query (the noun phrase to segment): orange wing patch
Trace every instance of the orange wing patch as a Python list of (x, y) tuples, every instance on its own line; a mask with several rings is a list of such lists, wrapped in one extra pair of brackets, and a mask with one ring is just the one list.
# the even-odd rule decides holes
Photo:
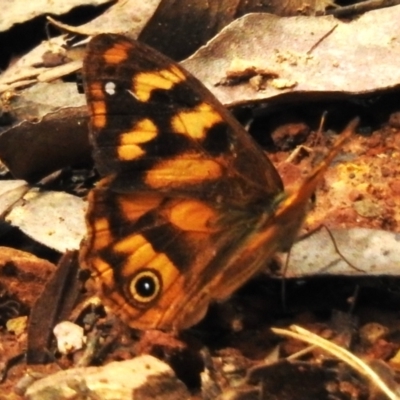
[(105, 63), (109, 65), (117, 64), (121, 64), (127, 60), (129, 56), (129, 52), (131, 48), (131, 44), (128, 41), (116, 43), (110, 48), (104, 52), (103, 57)]
[(90, 91), (93, 97), (93, 99), (89, 106), (92, 112), (92, 120), (91, 122), (94, 128), (100, 129), (104, 128), (106, 124), (106, 105), (104, 99), (104, 95), (103, 91), (102, 84), (98, 82), (93, 82), (90, 86)]
[(155, 189), (166, 188), (164, 187), (177, 188), (188, 184), (193, 185), (198, 184), (203, 182), (218, 179), (222, 174), (222, 167), (217, 161), (210, 159), (193, 158), (196, 156), (185, 155), (173, 159), (162, 161), (157, 164), (150, 170), (146, 174), (145, 181), (147, 185)]
[(150, 141), (156, 137), (158, 133), (158, 129), (154, 123), (149, 119), (146, 118), (138, 122), (131, 131), (127, 132), (121, 133), (119, 137), (118, 158), (122, 161), (131, 161), (143, 155), (146, 152), (139, 145)]
[(113, 250), (117, 253), (124, 254), (127, 256), (121, 270), (120, 275), (128, 278), (136, 274), (137, 271), (143, 268), (147, 269), (150, 265), (152, 269), (167, 268), (170, 273), (172, 269), (175, 270), (174, 275), (180, 272), (164, 253), (157, 253), (152, 246), (142, 234), (133, 234), (120, 240), (113, 246)]
[(172, 119), (172, 126), (175, 133), (186, 135), (196, 140), (203, 139), (206, 137), (208, 131), (216, 124), (223, 121), (221, 115), (217, 112), (207, 103), (200, 103), (197, 107), (190, 111), (182, 111), (176, 114)]
[(218, 216), (215, 210), (211, 208), (206, 204), (194, 199), (190, 199), (188, 200), (178, 200), (171, 206), (167, 217), (172, 224), (183, 231), (197, 232), (212, 233), (215, 229), (212, 228), (213, 223), (217, 220)]
[(142, 102), (146, 102), (150, 99), (152, 91), (156, 89), (160, 89), (169, 90), (176, 84), (185, 80), (186, 78), (179, 68), (173, 65), (169, 70), (167, 69), (159, 71), (145, 72), (139, 73), (133, 77), (132, 90), (135, 97)]
[(159, 206), (163, 199), (159, 194), (152, 194), (150, 193), (146, 195), (142, 194), (134, 193), (127, 193), (125, 194), (120, 194), (118, 198), (118, 207), (123, 216), (126, 221), (135, 221), (152, 209), (155, 209)]

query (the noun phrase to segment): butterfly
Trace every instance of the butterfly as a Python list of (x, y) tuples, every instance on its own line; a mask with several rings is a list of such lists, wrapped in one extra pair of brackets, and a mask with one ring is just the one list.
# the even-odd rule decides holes
[(261, 149), (228, 110), (194, 77), (175, 62), (146, 45), (117, 34), (100, 34), (90, 41), (83, 64), (84, 85), (90, 117), (90, 132), (96, 168), (103, 177), (88, 197), (88, 210), (86, 215), (87, 235), (79, 253), (83, 266), (91, 270), (104, 303), (132, 328), (143, 329), (181, 330), (196, 324), (204, 317), (210, 302), (224, 300), (264, 267), (275, 252), (288, 250), (294, 241), (306, 214), (310, 199), (329, 164), (339, 151), (343, 143), (354, 131), (357, 121), (350, 123), (326, 157), (294, 193), (286, 194), (279, 174)]

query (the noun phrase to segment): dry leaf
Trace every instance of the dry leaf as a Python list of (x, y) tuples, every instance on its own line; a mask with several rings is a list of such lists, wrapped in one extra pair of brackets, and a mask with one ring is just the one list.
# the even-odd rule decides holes
[(26, 22), (35, 18), (41, 15), (51, 14), (54, 15), (60, 15), (66, 13), (79, 6), (88, 5), (92, 5), (94, 6), (107, 3), (110, 0), (93, 0), (89, 1), (77, 0), (66, 0), (60, 1), (38, 0), (33, 1), (19, 0), (13, 0), (13, 1), (2, 2), (0, 25), (0, 32), (7, 30), (16, 24)]
[(15, 177), (24, 179), (31, 182), (35, 182), (50, 173), (69, 165), (73, 165), (90, 159), (90, 149), (87, 131), (87, 106), (63, 108), (46, 115), (37, 122), (25, 121), (3, 132), (0, 136), (0, 158)]
[(0, 215), (4, 215), (16, 202), (22, 198), (29, 189), (29, 185), (25, 181), (21, 180), (10, 180), (6, 181), (0, 181)]
[(74, 250), (78, 249), (85, 231), (84, 214), (86, 205), (82, 199), (66, 193), (58, 192), (41, 192), (33, 190), (26, 194), (20, 204), (14, 207), (10, 213), (6, 216), (6, 221), (17, 227), (30, 237), (38, 242), (58, 251), (62, 253), (68, 250)]
[[(340, 229), (332, 229), (331, 232), (334, 238), (334, 242), (326, 229), (322, 228), (306, 238), (295, 243), (290, 252), (289, 263), (287, 269), (287, 277), (302, 277), (320, 275), (357, 275), (361, 276), (382, 275), (399, 276), (400, 272), (398, 268), (400, 261), (399, 245), (400, 237), (398, 233), (372, 229), (362, 228)], [(284, 266), (287, 255), (280, 255), (280, 261)], [(335, 249), (335, 242), (337, 247), (346, 260)], [(345, 261), (347, 260), (359, 270), (355, 269)]]
[(50, 278), (46, 283), (40, 295), (34, 305), (29, 316), (28, 337), (28, 343), (26, 351), (26, 358), (27, 364), (34, 364), (45, 363), (49, 361), (49, 351), (53, 338), (53, 329), (57, 322), (69, 317), (80, 293), (81, 283), (78, 277), (79, 269), (78, 256), (76, 251), (64, 254), (59, 261), (56, 269)]
[(65, 36), (61, 36), (50, 39), (52, 40), (42, 42), (33, 49), (21, 57), (7, 68), (0, 76), (0, 93), (26, 86), (28, 82), (37, 82), (37, 76), (53, 68), (46, 66), (44, 60), (49, 52), (53, 54), (61, 54), (66, 58), (65, 44)]
[(178, 380), (170, 367), (163, 362), (149, 355), (145, 355), (130, 360), (110, 363), (102, 367), (73, 368), (53, 374), (34, 383), (29, 387), (25, 394), (26, 400), (42, 400), (52, 393), (53, 398), (64, 399), (75, 399), (82, 396), (107, 400), (121, 399), (160, 400), (181, 400), (189, 398), (189, 393), (183, 383)]
[(29, 253), (11, 248), (5, 247), (0, 247), (0, 269), (1, 281), (0, 285), (2, 294), (6, 293), (8, 296), (13, 298), (29, 308), (31, 308), (41, 293), (46, 282), (55, 269), (55, 265), (46, 260), (41, 259)]
[[(233, 22), (207, 44), (182, 64), (211, 90), (224, 105), (232, 105), (258, 100), (270, 100), (279, 96), (279, 101), (289, 100), (312, 93), (315, 100), (317, 93), (326, 97), (328, 92), (343, 96), (392, 89), (400, 84), (400, 69), (396, 67), (400, 62), (400, 43), (393, 28), (393, 21), (400, 20), (400, 5), (370, 12), (351, 22), (342, 22), (331, 17), (279, 17), (267, 14), (249, 14)], [(252, 64), (259, 69), (272, 72), (280, 79), (291, 84), (280, 88), (273, 85), (266, 79), (263, 86), (265, 90), (258, 90), (246, 80), (232, 86), (220, 84), (226, 81), (226, 74), (233, 62), (238, 59), (246, 60), (247, 65)]]
[(159, 6), (161, 0), (149, 0), (141, 2), (134, 0), (127, 0), (123, 2), (117, 2), (103, 14), (94, 20), (79, 27), (81, 29), (87, 34), (92, 35), (105, 32), (116, 33), (128, 32), (133, 37), (137, 37), (149, 21), (153, 16)]

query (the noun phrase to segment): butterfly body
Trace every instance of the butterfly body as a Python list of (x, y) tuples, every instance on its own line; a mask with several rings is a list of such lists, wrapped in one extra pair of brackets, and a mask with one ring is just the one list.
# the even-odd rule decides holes
[(90, 194), (87, 218), (88, 236), (81, 249), (81, 262), (93, 271), (104, 301), (132, 327), (140, 329), (184, 329), (198, 322), (204, 315), (211, 301), (224, 299), (256, 273), (276, 251), (287, 249), (294, 239), (305, 215), (309, 199), (326, 167), (334, 155), (317, 169), (296, 193), (288, 197), (284, 195), (282, 181), (272, 164), (243, 128), (200, 82), (172, 61), (144, 45), (119, 35), (97, 35), (89, 44), (83, 70), (90, 117), (90, 129), (96, 167), (104, 177)]

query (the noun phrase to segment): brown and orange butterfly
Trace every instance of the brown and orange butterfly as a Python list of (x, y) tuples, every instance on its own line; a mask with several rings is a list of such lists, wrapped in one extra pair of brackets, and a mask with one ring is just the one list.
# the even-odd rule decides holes
[(309, 200), (325, 170), (355, 126), (355, 122), (349, 125), (323, 163), (318, 166), (294, 194), (285, 195), (280, 177), (272, 164), (244, 129), (200, 82), (176, 63), (143, 44), (115, 34), (103, 34), (93, 38), (89, 44), (83, 67), (85, 89), (90, 115), (90, 129), (96, 167), (104, 177), (90, 193), (86, 219), (88, 232), (81, 250), (82, 264), (92, 270), (105, 303), (132, 328), (176, 330), (190, 327), (202, 319), (211, 301), (223, 300), (261, 269), (276, 251), (288, 249), (295, 238), (305, 215)]

